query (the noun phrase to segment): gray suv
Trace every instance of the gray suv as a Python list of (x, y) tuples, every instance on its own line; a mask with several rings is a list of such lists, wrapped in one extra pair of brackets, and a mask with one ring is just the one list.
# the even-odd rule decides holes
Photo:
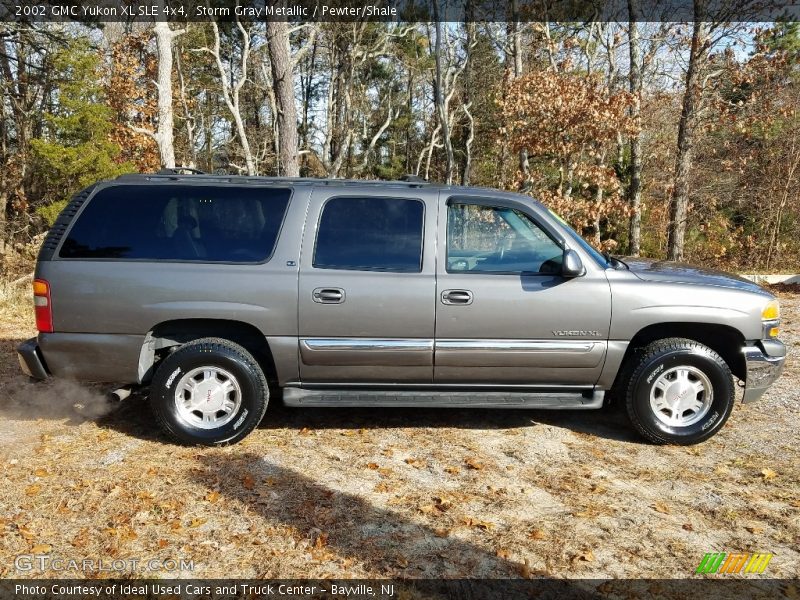
[(707, 439), (723, 426), (735, 403), (734, 377), (744, 382), (743, 402), (757, 400), (782, 371), (786, 347), (778, 340), (779, 310), (776, 299), (761, 287), (731, 275), (658, 261), (614, 258), (597, 252), (553, 213), (527, 196), (487, 189), (435, 185), (413, 180), (386, 182), (188, 175), (175, 171), (154, 175), (126, 175), (77, 193), (51, 229), (38, 258), (33, 290), (39, 335), (18, 347), (22, 370), (36, 379), (51, 376), (149, 386), (152, 409), (160, 426), (177, 441), (212, 445), (238, 442), (260, 423), (271, 395), (292, 406), (376, 406), (599, 409), (612, 398), (625, 406), (634, 428), (653, 443), (693, 444)]

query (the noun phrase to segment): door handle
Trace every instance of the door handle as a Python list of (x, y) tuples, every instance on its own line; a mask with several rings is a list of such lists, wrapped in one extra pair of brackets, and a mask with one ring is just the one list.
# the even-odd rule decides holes
[(441, 295), (441, 300), (443, 304), (450, 305), (468, 305), (472, 303), (473, 299), (473, 295), (470, 290), (452, 289), (450, 290), (444, 290)]
[(313, 290), (312, 295), (314, 302), (326, 304), (339, 304), (344, 302), (345, 298), (345, 293), (343, 289), (339, 288), (317, 288)]

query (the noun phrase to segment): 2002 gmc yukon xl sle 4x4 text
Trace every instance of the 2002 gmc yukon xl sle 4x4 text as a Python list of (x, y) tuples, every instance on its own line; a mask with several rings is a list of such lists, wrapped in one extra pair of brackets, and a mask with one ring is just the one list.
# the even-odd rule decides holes
[(19, 346), (22, 369), (34, 378), (57, 377), (148, 385), (155, 418), (172, 437), (187, 443), (216, 444), (236, 442), (253, 430), (265, 414), (270, 391), (281, 390), (284, 403), (299, 406), (429, 406), (600, 409), (609, 396), (625, 404), (633, 426), (652, 442), (688, 444), (706, 440), (723, 426), (735, 402), (734, 376), (745, 383), (744, 402), (758, 399), (781, 372), (786, 349), (778, 339), (779, 311), (776, 299), (761, 287), (736, 277), (665, 262), (614, 259), (598, 253), (558, 217), (527, 196), (491, 190), (417, 183), (184, 175), (175, 173), (124, 176), (94, 185), (75, 196), (49, 233), (39, 255), (33, 287), (39, 336)]

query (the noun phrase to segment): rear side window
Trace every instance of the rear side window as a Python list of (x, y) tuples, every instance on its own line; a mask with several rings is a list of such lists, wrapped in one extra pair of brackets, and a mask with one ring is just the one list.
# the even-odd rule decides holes
[(423, 202), (417, 199), (338, 197), (329, 200), (324, 206), (320, 220), (313, 263), (314, 267), (326, 269), (368, 270), (403, 272), (421, 272), (424, 208)]
[(291, 190), (250, 187), (150, 185), (121, 185), (103, 189), (96, 194), (78, 217), (61, 248), (59, 255), (64, 258), (141, 259), (211, 262), (262, 262), (272, 254), (289, 200)]

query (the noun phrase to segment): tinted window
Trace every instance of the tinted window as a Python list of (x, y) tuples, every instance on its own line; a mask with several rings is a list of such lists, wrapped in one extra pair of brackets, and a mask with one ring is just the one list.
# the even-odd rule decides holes
[(215, 186), (131, 185), (106, 188), (95, 195), (80, 215), (61, 248), (60, 257), (71, 258), (141, 259), (182, 260), (208, 262), (261, 262), (272, 254), (291, 192), (287, 189), (243, 188)]
[(341, 198), (332, 198), (325, 204), (320, 221), (313, 264), (318, 268), (420, 272), (421, 265), (424, 205), (418, 200), (387, 198)]
[(525, 214), (512, 208), (451, 203), (448, 208), (447, 251), (447, 270), (451, 272), (560, 273), (563, 249)]

